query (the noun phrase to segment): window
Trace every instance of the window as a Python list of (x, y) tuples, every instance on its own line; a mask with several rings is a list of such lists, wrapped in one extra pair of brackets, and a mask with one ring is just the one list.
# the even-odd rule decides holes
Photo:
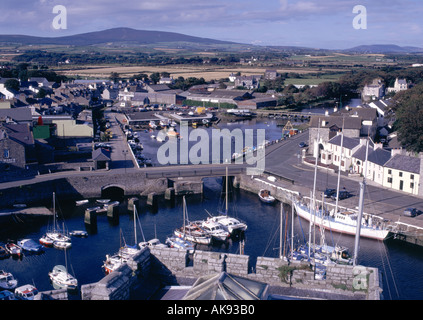
[(390, 177), (388, 177), (387, 181), (388, 183), (392, 183), (393, 181), (394, 180)]
[(412, 189), (414, 189), (414, 184), (412, 181), (410, 184), (410, 189), (414, 190)]
[(402, 177), (403, 175), (403, 173), (401, 172), (399, 172), (399, 177)]
[(412, 173), (410, 176), (411, 181), (412, 180), (414, 180), (414, 175)]
[(390, 168), (388, 171), (388, 174), (392, 174), (392, 170)]
[(9, 150), (10, 149), (4, 149), (3, 156), (4, 159), (8, 159), (10, 157)]

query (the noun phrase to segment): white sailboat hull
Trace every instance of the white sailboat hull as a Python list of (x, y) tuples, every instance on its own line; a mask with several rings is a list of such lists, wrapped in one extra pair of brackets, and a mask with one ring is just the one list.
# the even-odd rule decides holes
[[(332, 231), (352, 235), (356, 235), (356, 224), (348, 224), (339, 222), (328, 216), (324, 217), (323, 220), (320, 216), (316, 216), (315, 221), (316, 225)], [(374, 227), (370, 227), (362, 225), (360, 229), (360, 237), (361, 237), (379, 240), (384, 240), (387, 236), (389, 234), (389, 230)], [(295, 202), (294, 205), (296, 211), (299, 216), (310, 222), (311, 219), (313, 218), (306, 206)]]

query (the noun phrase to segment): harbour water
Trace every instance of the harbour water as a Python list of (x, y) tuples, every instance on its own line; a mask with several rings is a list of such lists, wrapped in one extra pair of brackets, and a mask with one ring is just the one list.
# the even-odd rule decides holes
[[(359, 264), (379, 268), (383, 275), (384, 299), (423, 299), (422, 287), (423, 279), (420, 271), (423, 267), (423, 248), (390, 239), (384, 242), (362, 239), (360, 244)], [(111, 223), (105, 214), (97, 216), (97, 229), (94, 233), (88, 228), (89, 236), (85, 238), (72, 237), (72, 247), (67, 250), (69, 271), (77, 277), (80, 285), (99, 281), (104, 275), (102, 265), (106, 254), (115, 253), (121, 244), (121, 232), (127, 244), (134, 244), (134, 222), (132, 213), (126, 211), (126, 203), (121, 203), (119, 223)], [(247, 222), (248, 229), (245, 235), (244, 253), (253, 259), (258, 256), (278, 257), (279, 245), (280, 206), (261, 203), (256, 195), (242, 190), (233, 190), (229, 203), (229, 213)], [(56, 264), (65, 264), (64, 251), (53, 248), (46, 248), (44, 253), (38, 255), (24, 256), (20, 259), (11, 258), (0, 260), (0, 269), (12, 272), (21, 284), (32, 283), (41, 291), (53, 289), (47, 274)], [(161, 199), (157, 212), (150, 211), (145, 204), (145, 200), (141, 199), (137, 227), (137, 242), (142, 241), (144, 236), (146, 240), (157, 237), (163, 243), (176, 227), (182, 226), (182, 201), (179, 197), (173, 206)], [(205, 182), (204, 194), (202, 198), (198, 196), (186, 197), (189, 220), (206, 219), (209, 213), (214, 214), (224, 206), (221, 194), (222, 178), (207, 178)], [(7, 229), (1, 228), (0, 241), (11, 239), (16, 240), (27, 238), (38, 240), (47, 229), (49, 222), (45, 217), (30, 224), (10, 224)], [(65, 226), (70, 230), (85, 230), (84, 219), (84, 207), (75, 207), (74, 203), (62, 203), (59, 198), (57, 205), (59, 216), (66, 215)], [(299, 244), (308, 239), (308, 222), (294, 216), (294, 243)], [(337, 243), (349, 248), (352, 254), (354, 243), (354, 237), (326, 232), (326, 239), (329, 244)], [(201, 245), (201, 250), (211, 250), (234, 253), (239, 253), (239, 240), (234, 239), (225, 244), (206, 247)], [(291, 215), (289, 207), (283, 216)], [(78, 294), (70, 297), (78, 300)]]
[[(86, 238), (72, 237), (72, 247), (67, 250), (67, 261), (70, 272), (75, 275), (81, 285), (98, 281), (105, 275), (102, 266), (105, 256), (117, 252), (121, 244), (121, 234), (128, 244), (134, 244), (134, 217), (127, 209), (126, 199), (120, 205), (120, 215), (118, 223), (110, 221), (105, 214), (98, 215), (96, 228), (87, 228), (84, 224), (84, 209), (95, 204), (95, 199), (91, 199), (89, 204), (77, 208), (74, 202), (66, 202), (58, 198), (56, 202), (56, 207), (60, 218), (65, 216), (64, 225), (69, 230), (87, 230), (90, 235)], [(383, 242), (361, 238), (358, 264), (379, 268), (382, 274), (384, 299), (403, 300), (423, 300), (423, 277), (420, 272), (423, 268), (423, 248), (392, 239)], [(253, 261), (258, 256), (275, 257), (279, 256), (280, 206), (261, 203), (257, 195), (241, 190), (230, 191), (229, 204), (229, 214), (239, 218), (248, 224), (248, 229), (245, 235), (244, 254), (249, 255)], [(41, 291), (53, 289), (47, 273), (57, 264), (65, 265), (65, 251), (47, 247), (44, 253), (30, 256), (24, 255), (21, 259), (9, 258), (0, 260), (0, 269), (12, 272), (21, 285), (29, 283), (33, 284)], [(137, 230), (137, 242), (143, 241), (143, 235), (146, 240), (157, 238), (163, 243), (176, 227), (182, 226), (182, 198), (177, 198), (173, 205), (163, 199), (159, 200), (158, 208), (155, 212), (146, 206), (146, 199), (141, 198), (139, 204)], [(222, 178), (205, 178), (203, 196), (186, 196), (189, 220), (199, 220), (208, 218), (208, 213), (215, 214), (224, 208), (224, 200), (222, 196)], [(0, 225), (0, 242), (30, 238), (37, 241), (52, 223), (51, 218), (38, 218), (28, 223), (12, 223)], [(282, 127), (276, 125), (274, 120), (263, 120), (255, 123), (235, 123), (227, 125), (228, 129), (248, 125), (252, 128), (266, 128), (266, 140), (279, 139)], [(308, 240), (309, 224), (295, 215), (294, 222), (294, 244), (302, 244)], [(352, 255), (354, 247), (354, 237), (335, 233), (326, 232), (325, 237), (328, 245), (339, 244), (349, 248)], [(200, 250), (211, 250), (234, 253), (239, 253), (240, 247), (239, 239), (232, 239), (228, 243), (206, 247), (202, 246)], [(147, 142), (143, 139), (145, 151), (154, 160), (154, 149), (158, 147), (156, 141)], [(286, 228), (291, 223), (289, 206), (283, 216), (289, 219), (281, 224)], [(73, 299), (80, 298), (77, 294), (69, 296)], [(319, 230), (316, 230), (316, 239), (319, 240)], [(43, 204), (51, 209), (51, 202)]]

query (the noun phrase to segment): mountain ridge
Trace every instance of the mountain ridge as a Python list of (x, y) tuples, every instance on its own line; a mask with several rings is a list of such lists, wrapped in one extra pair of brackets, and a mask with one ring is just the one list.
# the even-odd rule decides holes
[(324, 50), (367, 54), (408, 53), (423, 53), (423, 48), (408, 46), (400, 46), (393, 44), (384, 44), (362, 45), (357, 46), (347, 49), (332, 50), (323, 48), (314, 48), (302, 46), (279, 45), (277, 46), (264, 46), (235, 42), (219, 40), (209, 38), (192, 36), (179, 33), (163, 31), (140, 30), (124, 27), (103, 30), (58, 37), (46, 37), (22, 35), (0, 35), (0, 43), (17, 43), (25, 45), (62, 45), (85, 46), (91, 46), (114, 43), (123, 43), (135, 45), (146, 45), (150, 44), (186, 42), (195, 43), (203, 45), (238, 45), (262, 48), (270, 48), (284, 50), (311, 50), (320, 51)]

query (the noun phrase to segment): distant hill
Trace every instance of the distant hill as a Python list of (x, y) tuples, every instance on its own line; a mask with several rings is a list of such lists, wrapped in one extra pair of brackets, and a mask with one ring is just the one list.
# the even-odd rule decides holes
[(218, 44), (234, 44), (236, 43), (205, 38), (190, 36), (182, 34), (169, 32), (137, 30), (129, 28), (113, 28), (113, 29), (61, 37), (39, 37), (20, 35), (0, 35), (0, 43), (19, 43), (25, 45), (65, 45), (86, 46), (103, 44), (108, 43), (124, 43), (136, 45), (170, 42), (189, 42), (193, 43), (217, 45)]
[(371, 53), (375, 54), (378, 53), (382, 54), (391, 53), (423, 53), (423, 48), (413, 47), (402, 47), (397, 45), (389, 44), (380, 44), (378, 45), (363, 45), (344, 50), (342, 50), (346, 52), (357, 53)]

